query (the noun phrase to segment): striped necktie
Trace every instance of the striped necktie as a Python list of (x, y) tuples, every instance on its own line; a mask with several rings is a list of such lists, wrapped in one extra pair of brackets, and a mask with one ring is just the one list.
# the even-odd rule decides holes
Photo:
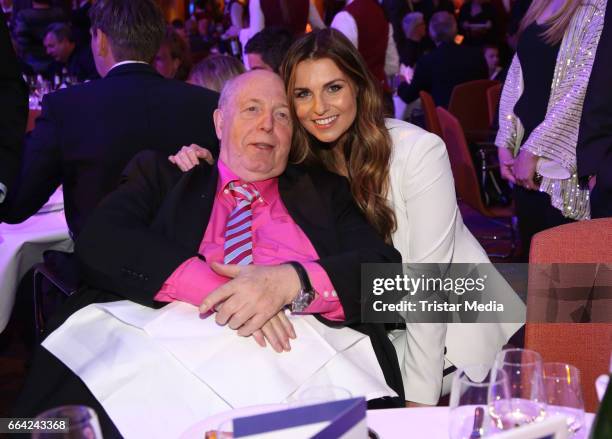
[(236, 202), (236, 206), (229, 214), (225, 229), (224, 258), (224, 264), (230, 264), (247, 265), (253, 263), (252, 252), (252, 232), (251, 228), (252, 220), (252, 203), (259, 195), (255, 187), (251, 184), (240, 184), (236, 181), (230, 183), (228, 189), (230, 193), (234, 198)]

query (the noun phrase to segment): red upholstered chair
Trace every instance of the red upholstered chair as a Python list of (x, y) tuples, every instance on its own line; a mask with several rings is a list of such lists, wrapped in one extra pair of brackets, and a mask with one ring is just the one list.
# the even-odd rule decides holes
[(469, 142), (474, 142), (487, 141), (490, 133), (490, 120), (487, 96), (487, 90), (498, 83), (498, 81), (488, 80), (471, 81), (455, 86), (451, 95), (448, 111), (458, 119)]
[(495, 121), (495, 117), (496, 117), (502, 90), (502, 83), (498, 83), (486, 89), (487, 102), (489, 117), (489, 126), (491, 127)]
[(419, 92), (421, 104), (424, 115), (426, 129), (430, 132), (437, 135), (442, 138), (443, 136), (442, 130), (440, 124), (436, 110), (435, 103), (432, 96), (428, 93), (424, 91)]
[[(500, 207), (488, 207), (483, 203), (476, 169), (473, 162), (466, 139), (459, 121), (445, 109), (437, 107), (438, 119), (443, 133), (442, 137), (446, 145), (454, 179), (457, 196), (464, 202), (483, 215), (493, 220), (503, 220), (497, 223), (510, 231), (511, 252), (503, 255), (489, 255), (499, 257), (507, 257), (513, 254), (516, 247), (516, 234), (513, 226), (514, 206)], [(497, 236), (491, 237), (480, 236), (477, 238), (497, 240)]]
[[(595, 377), (608, 372), (612, 343), (612, 323), (528, 323), (526, 327), (525, 346), (541, 353), (545, 361), (569, 363), (579, 368), (586, 410), (592, 412), (597, 409), (598, 403), (594, 387)], [(612, 263), (612, 217), (563, 225), (536, 234), (532, 241), (529, 261), (533, 264), (566, 263)], [(528, 315), (533, 299), (531, 292), (528, 296)]]

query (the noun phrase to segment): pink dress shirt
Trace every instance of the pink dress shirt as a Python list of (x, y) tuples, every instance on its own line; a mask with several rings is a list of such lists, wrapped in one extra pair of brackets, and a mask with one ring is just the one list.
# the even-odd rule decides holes
[[(253, 262), (257, 265), (276, 265), (289, 261), (298, 261), (305, 267), (312, 285), (316, 292), (315, 299), (303, 313), (320, 314), (327, 319), (339, 321), (344, 320), (344, 312), (330, 279), (322, 267), (316, 262), (319, 258), (316, 251), (305, 234), (290, 216), (281, 199), (278, 190), (278, 178), (253, 183), (262, 197), (252, 203)], [(198, 306), (209, 293), (230, 280), (215, 273), (206, 262), (196, 257), (192, 257), (179, 266), (166, 281), (155, 297), (156, 301), (183, 301)], [(210, 220), (206, 229), (199, 251), (209, 262), (213, 261), (223, 263), (225, 225), (228, 217), (235, 204), (234, 198), (227, 189), (228, 184), (239, 179), (220, 159), (218, 162), (219, 178)]]

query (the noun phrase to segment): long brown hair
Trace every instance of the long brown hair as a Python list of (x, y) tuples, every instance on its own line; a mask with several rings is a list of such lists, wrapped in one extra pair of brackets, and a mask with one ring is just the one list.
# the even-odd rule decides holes
[[(564, 34), (576, 11), (582, 4), (582, 0), (565, 0), (563, 6), (542, 24), (547, 28), (542, 34), (544, 41), (550, 45), (555, 45), (562, 41)], [(543, 13), (549, 4), (549, 0), (534, 0), (525, 15), (520, 24), (519, 31), (519, 35), (530, 25), (537, 21), (538, 17)]]
[[(389, 188), (389, 171), (391, 152), (391, 140), (385, 126), (380, 88), (372, 77), (361, 56), (350, 41), (341, 33), (333, 29), (323, 29), (303, 36), (292, 45), (287, 54), (281, 67), (281, 75), (284, 80), (294, 121), (294, 131), (291, 161), (297, 163), (318, 164), (333, 172), (340, 174), (348, 173), (352, 194), (369, 223), (389, 242), (396, 227), (395, 216), (386, 199)], [(297, 65), (304, 60), (326, 59), (332, 60), (353, 82), (357, 96), (356, 102), (357, 108), (355, 120), (351, 126), (335, 143), (331, 148), (322, 148), (319, 141), (306, 130), (298, 121), (293, 100), (293, 93)]]

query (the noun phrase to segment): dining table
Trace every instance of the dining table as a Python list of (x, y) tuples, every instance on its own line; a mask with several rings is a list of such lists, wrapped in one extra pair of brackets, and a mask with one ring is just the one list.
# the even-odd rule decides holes
[[(367, 410), (367, 426), (380, 439), (449, 439), (449, 421), (450, 411), (449, 407), (420, 407), (412, 408)], [(206, 419), (190, 427), (181, 435), (179, 439), (188, 439), (203, 438), (206, 431), (214, 430), (236, 416), (248, 416), (270, 410), (254, 408), (245, 408), (219, 414)], [(586, 438), (591, 425), (594, 419), (594, 413), (585, 413), (585, 427), (575, 434), (572, 439), (581, 439)]]
[(69, 234), (63, 210), (63, 198), (61, 188), (59, 188), (39, 212), (20, 224), (12, 224), (0, 223), (0, 333), (4, 330), (10, 318), (19, 284), (24, 275), (36, 264), (42, 261), (43, 252), (47, 250), (73, 251), (73, 242)]

